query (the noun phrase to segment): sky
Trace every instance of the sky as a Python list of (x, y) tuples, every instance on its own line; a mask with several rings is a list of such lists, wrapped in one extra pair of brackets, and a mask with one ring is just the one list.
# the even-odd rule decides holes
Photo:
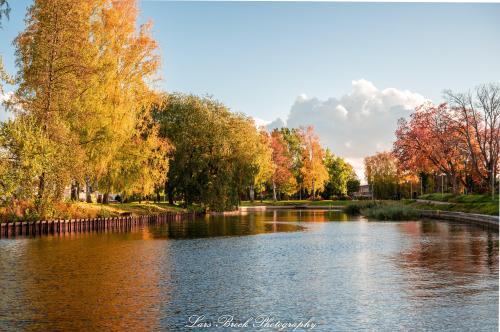
[[(261, 124), (297, 126), (314, 125), (324, 145), (353, 164), (362, 178), (363, 157), (392, 147), (397, 118), (408, 116), (414, 108), (424, 101), (441, 102), (443, 90), (466, 91), (482, 83), (500, 81), (500, 4), (404, 3), (208, 2), (142, 1), (140, 5), (140, 22), (153, 21), (153, 35), (158, 40), (162, 57), (162, 88), (168, 91), (210, 95), (226, 104), (231, 110), (251, 115)], [(10, 20), (2, 22), (0, 53), (9, 72), (15, 74), (13, 39), (24, 27), (23, 19), (29, 0), (10, 1), (12, 9)], [(6, 114), (0, 114), (0, 119), (5, 119)], [(7, 86), (6, 91), (15, 89)]]

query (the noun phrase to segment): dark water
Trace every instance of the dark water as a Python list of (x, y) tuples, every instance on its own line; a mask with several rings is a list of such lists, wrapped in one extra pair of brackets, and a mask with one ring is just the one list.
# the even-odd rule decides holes
[(187, 327), (191, 315), (205, 315), (204, 323), (209, 324), (223, 315), (233, 315), (233, 322), (244, 322), (249, 319), (247, 330), (271, 330), (277, 326), (263, 320), (267, 317), (289, 323), (314, 322), (316, 331), (341, 331), (364, 330), (389, 331), (498, 331), (498, 234), (477, 227), (432, 221), (406, 222), (372, 222), (353, 220), (341, 212), (301, 211), (277, 211), (239, 216), (201, 219), (195, 222), (175, 222), (163, 227), (138, 230), (130, 233), (87, 234), (43, 237), (34, 239), (0, 239), (0, 330), (21, 331), (43, 330), (58, 331), (119, 331), (194, 330)]

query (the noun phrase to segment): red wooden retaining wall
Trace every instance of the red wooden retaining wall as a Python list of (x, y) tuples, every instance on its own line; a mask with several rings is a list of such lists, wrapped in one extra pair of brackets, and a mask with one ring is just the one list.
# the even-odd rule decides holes
[(196, 217), (196, 213), (179, 213), (172, 212), (155, 215), (134, 216), (103, 218), (76, 219), (64, 220), (60, 219), (54, 220), (49, 220), (25, 222), (9, 222), (0, 224), (0, 238), (20, 236), (34, 236), (48, 234), (80, 233), (84, 232), (103, 231), (125, 231), (137, 227), (148, 225), (153, 225), (162, 224), (170, 221), (192, 219)]

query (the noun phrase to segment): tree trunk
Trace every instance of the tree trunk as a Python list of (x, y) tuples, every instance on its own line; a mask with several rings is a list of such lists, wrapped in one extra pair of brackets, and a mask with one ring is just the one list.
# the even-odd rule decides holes
[(78, 183), (74, 181), (72, 181), (71, 186), (71, 194), (70, 199), (73, 201), (77, 201), (78, 199)]
[(90, 178), (88, 177), (85, 178), (86, 188), (86, 202), (88, 203), (92, 203), (91, 190)]
[(273, 200), (275, 201), (277, 200), (276, 193), (276, 185), (274, 179), (272, 184), (273, 188)]
[(251, 202), (254, 202), (255, 196), (255, 192), (253, 183), (251, 186), (250, 184), (249, 192), (249, 196), (251, 197), (249, 197)]
[(106, 192), (103, 194), (102, 203), (104, 204), (108, 204), (109, 202), (109, 194), (110, 193)]
[(45, 174), (43, 171), (42, 173), (39, 177), (39, 183), (38, 194), (38, 198), (40, 201), (43, 197), (43, 195), (45, 187)]
[(315, 196), (315, 182), (313, 178), (312, 183), (312, 200), (314, 200)]
[(492, 165), (489, 174), (490, 180), (490, 184), (491, 190), (492, 200), (494, 200), (495, 190), (495, 176), (494, 174), (493, 167)]
[(169, 204), (173, 205), (174, 204), (173, 195), (173, 191), (168, 181), (166, 181), (164, 191), (165, 191), (165, 195), (168, 199)]
[(44, 214), (43, 200), (45, 185), (45, 174), (43, 171), (39, 178), (38, 194), (37, 197), (38, 197), (36, 206), (39, 214), (42, 215)]

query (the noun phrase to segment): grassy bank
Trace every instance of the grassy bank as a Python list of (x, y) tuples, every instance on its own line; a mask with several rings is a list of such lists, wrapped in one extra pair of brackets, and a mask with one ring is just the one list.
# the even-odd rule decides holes
[(361, 214), (365, 216), (373, 219), (382, 220), (414, 220), (419, 218), (420, 214), (418, 210), (413, 208), (402, 205), (394, 204), (390, 204), (388, 205), (380, 205), (367, 208), (361, 210)]
[[(127, 203), (117, 203), (103, 204), (79, 202), (68, 202), (66, 203), (60, 203), (54, 206), (51, 212), (51, 219), (75, 219), (86, 218), (109, 217), (116, 217), (122, 215), (129, 215), (133, 216), (157, 214), (168, 212), (182, 212), (187, 210), (178, 206), (165, 203), (139, 202)], [(0, 208), (0, 222), (28, 220), (36, 220), (40, 219), (35, 214), (31, 213), (29, 208), (24, 207), (20, 207), (14, 211), (8, 210), (4, 208)]]
[(396, 201), (366, 201), (362, 202), (352, 202), (346, 206), (344, 211), (349, 214), (361, 214), (372, 219), (383, 220), (410, 220), (417, 219), (420, 215), (417, 209), (403, 205)]
[(498, 195), (495, 196), (495, 200), (492, 200), (491, 195), (463, 195), (443, 194), (445, 195), (437, 194), (420, 195), (419, 199), (440, 202), (445, 202), (449, 204), (433, 204), (433, 202), (419, 202), (416, 200), (405, 200), (401, 202), (405, 205), (416, 209), (437, 210), (460, 212), (494, 215), (499, 215), (499, 204)]
[[(491, 196), (477, 195), (449, 195), (433, 194), (431, 195), (424, 195), (418, 198), (426, 201), (425, 202), (414, 200), (388, 201), (363, 201), (357, 202), (353, 201), (346, 205), (345, 212), (352, 214), (362, 214), (371, 218), (383, 220), (406, 220), (418, 218), (419, 215), (418, 210), (435, 210), (471, 213), (499, 216), (499, 207), (498, 198), (492, 201)], [(440, 203), (445, 201), (447, 204)]]

